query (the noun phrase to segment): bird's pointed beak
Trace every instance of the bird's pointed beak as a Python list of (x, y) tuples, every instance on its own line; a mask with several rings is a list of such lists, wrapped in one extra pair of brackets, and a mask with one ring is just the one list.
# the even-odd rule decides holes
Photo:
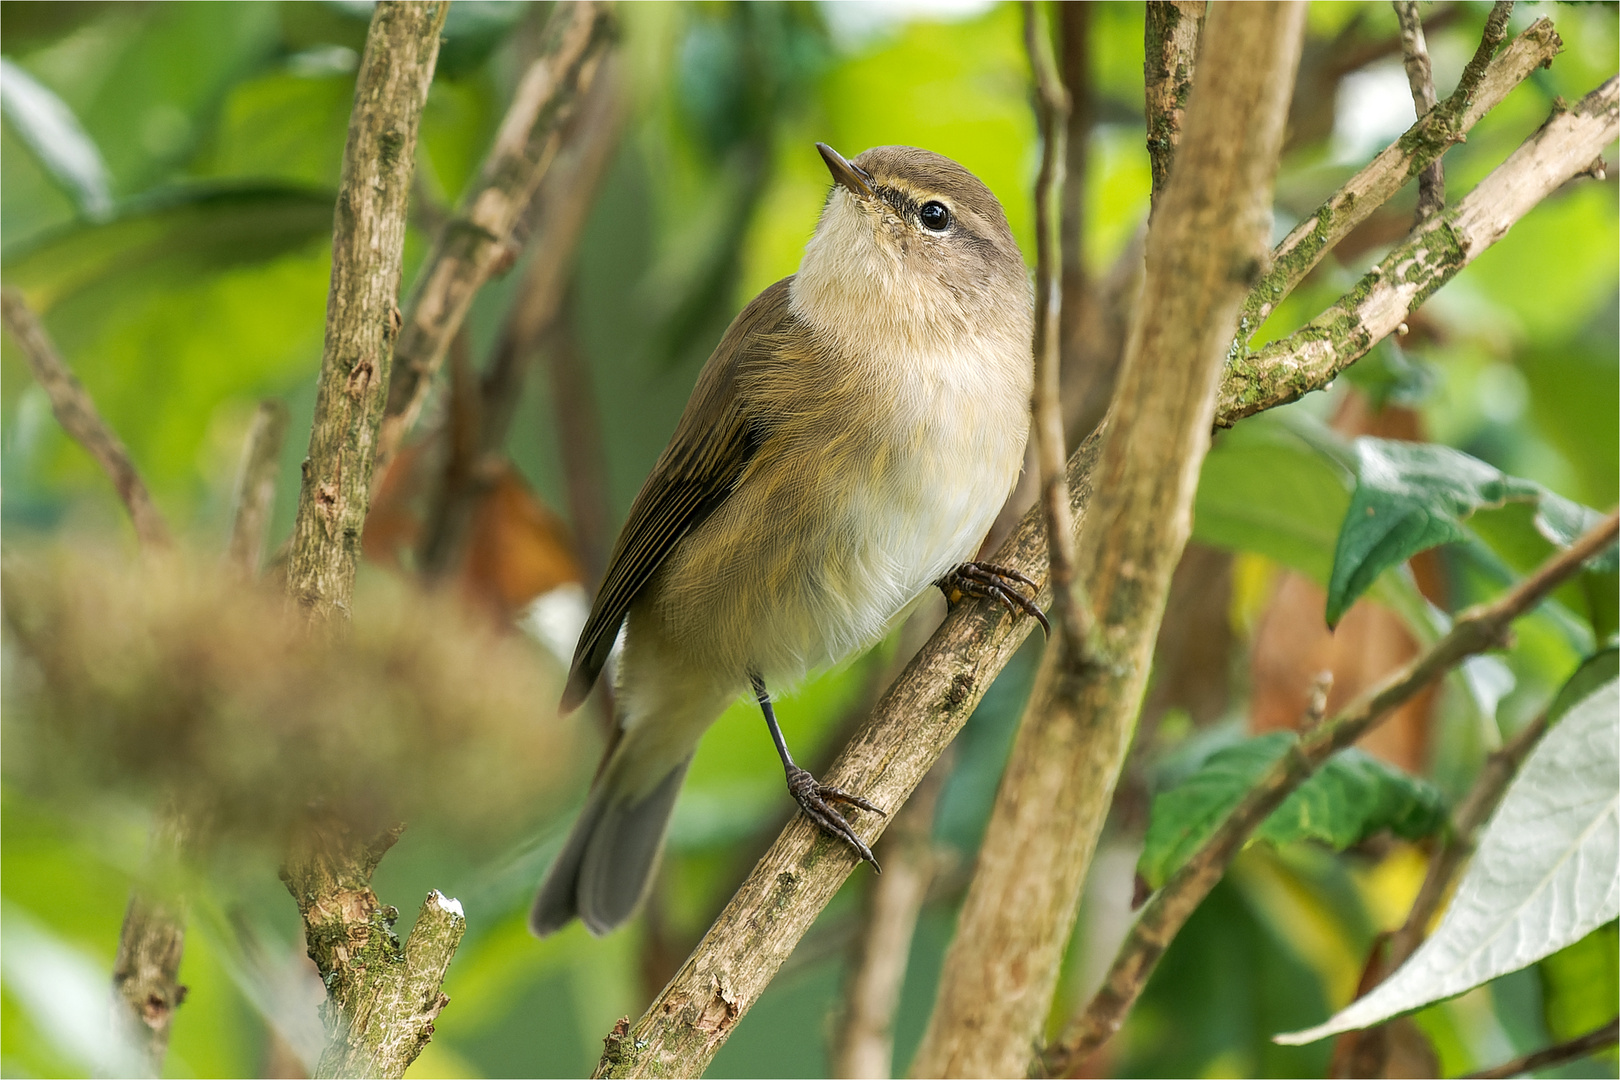
[(865, 200), (874, 198), (875, 194), (870, 185), (871, 178), (870, 174), (846, 159), (828, 145), (818, 142), (816, 146), (828, 167), (834, 181), (845, 188), (858, 198)]

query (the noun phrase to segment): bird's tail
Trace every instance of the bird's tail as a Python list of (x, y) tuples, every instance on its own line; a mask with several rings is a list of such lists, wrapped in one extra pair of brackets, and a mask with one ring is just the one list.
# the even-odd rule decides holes
[(691, 760), (690, 754), (651, 790), (640, 798), (626, 798), (615, 792), (611, 770), (605, 770), (595, 783), (563, 849), (548, 872), (531, 911), (530, 930), (542, 937), (561, 929), (577, 915), (593, 935), (603, 935), (630, 918), (647, 889), (662, 847), (674, 805)]

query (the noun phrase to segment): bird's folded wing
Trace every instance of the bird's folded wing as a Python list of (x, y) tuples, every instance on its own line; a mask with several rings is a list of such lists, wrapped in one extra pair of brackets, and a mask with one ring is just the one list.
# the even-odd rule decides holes
[(752, 360), (758, 362), (760, 346), (777, 338), (791, 319), (787, 278), (766, 289), (737, 316), (703, 370), (673, 436), (635, 500), (609, 560), (607, 571), (577, 646), (562, 704), (565, 712), (578, 706), (590, 692), (602, 669), (630, 605), (682, 536), (709, 516), (730, 493), (763, 437), (762, 418), (748, 416), (738, 390), (738, 374)]

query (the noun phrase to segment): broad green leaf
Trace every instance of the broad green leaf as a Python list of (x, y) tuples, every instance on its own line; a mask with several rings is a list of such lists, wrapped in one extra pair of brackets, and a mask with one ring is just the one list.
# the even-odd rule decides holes
[[(1446, 819), (1442, 795), (1431, 785), (1352, 748), (1335, 755), (1293, 793), (1263, 823), (1252, 838), (1278, 845), (1311, 839), (1341, 850), (1385, 828), (1411, 840), (1432, 833)], [(1137, 870), (1156, 889), (1198, 849), (1250, 788), (1296, 741), (1292, 732), (1276, 732), (1251, 738), (1216, 751), (1188, 779), (1153, 799), (1148, 832)]]
[[(1596, 513), (1551, 493), (1536, 483), (1507, 475), (1476, 458), (1442, 445), (1366, 438), (1357, 439), (1358, 480), (1339, 533), (1328, 585), (1326, 620), (1332, 627), (1385, 569), (1402, 563), (1423, 550), (1471, 537), (1462, 522), (1478, 511), (1521, 501), (1536, 505), (1535, 527), (1546, 540), (1564, 547), (1599, 518)], [(1606, 554), (1597, 568), (1606, 568), (1614, 556)]]
[(61, 303), (117, 279), (140, 279), (167, 284), (200, 279), (234, 266), (266, 262), (330, 235), (335, 202), (333, 193), (311, 188), (257, 184), (249, 185), (212, 185), (180, 189), (125, 208), (114, 219), (102, 224), (75, 225), (33, 243), (24, 252), (8, 253), (3, 265), (8, 283), (23, 290), (42, 315)]
[(1253, 837), (1279, 845), (1300, 840), (1317, 840), (1340, 851), (1385, 828), (1405, 839), (1419, 839), (1436, 831), (1447, 818), (1443, 795), (1432, 785), (1352, 747), (1332, 756), (1323, 767), (1276, 809)]
[(1393, 1016), (1453, 996), (1555, 953), (1620, 915), (1620, 736), (1620, 683), (1610, 682), (1570, 710), (1545, 736), (1522, 767), (1484, 831), (1478, 850), (1437, 930), (1393, 976), (1320, 1026), (1275, 1037), (1278, 1042), (1295, 1045), (1378, 1023)]

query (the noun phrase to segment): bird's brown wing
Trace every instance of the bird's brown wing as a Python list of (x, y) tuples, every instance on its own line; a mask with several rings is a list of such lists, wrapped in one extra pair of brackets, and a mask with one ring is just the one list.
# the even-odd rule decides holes
[(577, 646), (562, 703), (564, 713), (580, 705), (598, 678), (632, 602), (682, 537), (711, 514), (727, 498), (763, 437), (762, 418), (746, 416), (737, 386), (739, 371), (771, 347), (791, 321), (787, 277), (762, 292), (736, 317), (701, 373), (674, 435), (633, 503), (610, 558), (606, 573)]

